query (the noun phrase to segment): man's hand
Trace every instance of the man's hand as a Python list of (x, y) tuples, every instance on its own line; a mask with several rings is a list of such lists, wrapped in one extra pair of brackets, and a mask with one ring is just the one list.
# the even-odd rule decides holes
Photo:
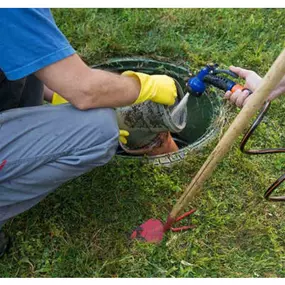
[(119, 133), (119, 141), (123, 144), (127, 144), (127, 137), (129, 136), (129, 132), (125, 130), (120, 130)]
[[(262, 79), (260, 76), (253, 71), (244, 69), (239, 67), (230, 66), (230, 70), (234, 72), (240, 76), (238, 77), (240, 77), (246, 80), (245, 87), (254, 92), (260, 84)], [(226, 92), (224, 97), (237, 106), (241, 108), (246, 104), (249, 98), (249, 92), (245, 90), (246, 91), (242, 91), (238, 90), (233, 93), (229, 91)], [(285, 93), (285, 76), (284, 76), (278, 85), (271, 93), (268, 98), (268, 100), (272, 101), (273, 100), (282, 94)]]
[(122, 75), (134, 78), (140, 83), (141, 88), (140, 93), (136, 101), (134, 102), (135, 104), (144, 102), (145, 101), (150, 100), (157, 103), (167, 105), (173, 105), (177, 96), (177, 91), (174, 80), (170, 77), (165, 75), (150, 75), (142, 73), (130, 71), (125, 71)]
[(51, 103), (54, 105), (58, 105), (66, 103), (68, 103), (68, 101), (61, 96), (55, 92), (54, 92), (51, 97)]
[[(261, 82), (262, 78), (257, 74), (253, 71), (244, 69), (239, 67), (230, 66), (230, 70), (234, 72), (242, 78), (246, 80), (245, 86), (244, 87), (252, 91), (252, 92), (258, 87)], [(226, 92), (224, 97), (237, 106), (241, 108), (245, 105), (248, 100), (249, 93), (246, 89), (245, 91), (238, 90), (233, 93), (229, 91)]]

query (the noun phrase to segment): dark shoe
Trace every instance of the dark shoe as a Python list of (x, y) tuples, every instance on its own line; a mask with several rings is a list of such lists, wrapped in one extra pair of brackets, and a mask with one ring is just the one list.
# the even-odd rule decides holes
[(3, 233), (5, 232), (0, 231), (0, 258), (2, 257), (7, 250), (8, 248), (9, 242), (9, 238)]

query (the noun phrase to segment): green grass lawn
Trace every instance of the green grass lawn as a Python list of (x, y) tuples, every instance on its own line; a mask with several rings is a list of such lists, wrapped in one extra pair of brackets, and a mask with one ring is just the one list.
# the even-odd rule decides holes
[[(237, 142), (229, 154), (222, 162), (189, 208), (196, 206), (198, 210), (191, 218), (191, 222), (197, 225), (197, 229), (181, 233), (167, 233), (161, 245), (153, 245), (130, 241), (129, 236), (133, 229), (147, 219), (153, 217), (164, 219), (216, 144), (217, 139), (200, 152), (190, 154), (186, 160), (170, 169), (164, 169), (133, 161), (115, 160), (63, 186), (31, 210), (10, 221), (4, 228), (14, 237), (14, 245), (9, 254), (0, 260), (0, 276), (7, 277), (240, 277), (285, 277), (285, 205), (281, 203), (269, 203), (262, 198), (267, 187), (285, 171), (285, 155), (247, 156), (240, 153)], [(57, 9), (52, 11), (60, 28), (88, 64), (95, 64), (114, 57), (137, 56), (164, 59), (189, 66), (194, 72), (207, 62), (217, 62), (226, 67), (232, 64), (253, 69), (263, 76), (284, 47), (285, 29), (285, 10), (281, 9)], [(255, 147), (285, 147), (285, 98), (274, 101), (270, 111), (251, 143)], [(233, 107), (228, 115), (230, 122), (239, 111)], [(285, 186), (278, 193), (285, 192)]]

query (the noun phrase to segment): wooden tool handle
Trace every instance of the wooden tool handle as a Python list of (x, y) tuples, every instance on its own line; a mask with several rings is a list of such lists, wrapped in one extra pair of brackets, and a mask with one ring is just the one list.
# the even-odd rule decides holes
[(263, 79), (259, 87), (255, 91), (247, 103), (242, 109), (218, 144), (209, 156), (199, 171), (188, 186), (172, 210), (169, 215), (170, 220), (175, 219), (178, 215), (187, 205), (193, 198), (195, 194), (199, 191), (206, 180), (212, 174), (218, 163), (229, 151), (235, 141), (249, 124), (250, 120), (266, 101), (270, 93), (277, 85), (285, 74), (285, 49), (284, 49), (269, 70)]

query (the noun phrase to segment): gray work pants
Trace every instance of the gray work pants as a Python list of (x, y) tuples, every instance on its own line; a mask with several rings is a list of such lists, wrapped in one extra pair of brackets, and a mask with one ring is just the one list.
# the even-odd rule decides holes
[(9, 219), (32, 207), (65, 182), (108, 162), (115, 153), (118, 143), (118, 128), (114, 109), (103, 108), (81, 111), (68, 104), (56, 106), (46, 105), (33, 107), (17, 108), (0, 113), (0, 228)]

